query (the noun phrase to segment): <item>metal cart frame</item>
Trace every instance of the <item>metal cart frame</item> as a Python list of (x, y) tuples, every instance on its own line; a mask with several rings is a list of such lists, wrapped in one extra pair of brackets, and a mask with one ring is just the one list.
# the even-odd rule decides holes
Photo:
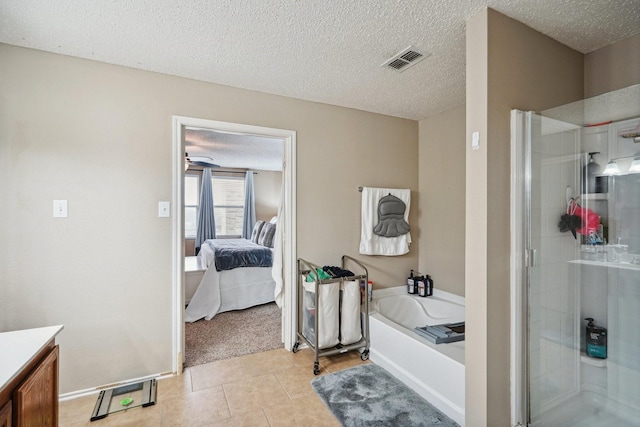
[[(302, 341), (305, 343), (313, 350), (315, 355), (313, 372), (316, 376), (319, 372), (319, 358), (323, 356), (328, 356), (345, 353), (350, 351), (363, 349), (360, 356), (363, 361), (369, 359), (369, 349), (370, 345), (369, 332), (369, 309), (368, 286), (368, 272), (365, 266), (355, 259), (346, 255), (342, 255), (342, 269), (347, 269), (347, 264), (354, 264), (359, 267), (359, 271), (364, 273), (351, 276), (319, 280), (315, 280), (315, 300), (316, 314), (314, 317), (314, 339), (312, 343), (303, 333), (303, 321), (304, 311), (303, 302), (304, 290), (303, 286), (306, 276), (312, 272), (316, 272), (320, 267), (312, 263), (301, 258), (297, 260), (298, 275), (297, 312), (297, 340), (293, 347), (292, 351), (296, 354)], [(337, 344), (336, 346), (323, 349), (318, 349), (319, 329), (319, 312), (317, 309), (320, 298), (319, 287), (325, 284), (346, 281), (355, 281), (364, 280), (365, 285), (364, 300), (360, 307), (361, 329), (362, 338), (357, 342), (345, 345)]]

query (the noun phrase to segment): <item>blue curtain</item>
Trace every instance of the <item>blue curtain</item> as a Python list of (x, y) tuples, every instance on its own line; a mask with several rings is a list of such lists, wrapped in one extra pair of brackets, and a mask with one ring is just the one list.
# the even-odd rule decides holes
[(245, 206), (243, 220), (243, 226), (242, 237), (245, 239), (250, 239), (256, 222), (255, 201), (253, 179), (253, 171), (247, 171), (245, 175)]
[(203, 168), (202, 180), (197, 228), (195, 244), (195, 251), (197, 256), (202, 244), (208, 239), (216, 239), (215, 229), (214, 206), (213, 198), (211, 168)]

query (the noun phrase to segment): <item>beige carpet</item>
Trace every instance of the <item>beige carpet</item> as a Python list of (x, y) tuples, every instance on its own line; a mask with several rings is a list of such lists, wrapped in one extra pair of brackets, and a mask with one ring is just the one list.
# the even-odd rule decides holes
[(274, 302), (242, 310), (220, 313), (209, 321), (203, 319), (193, 323), (185, 323), (185, 367), (195, 366), (215, 361), (248, 354), (282, 348), (281, 335), (281, 311)]

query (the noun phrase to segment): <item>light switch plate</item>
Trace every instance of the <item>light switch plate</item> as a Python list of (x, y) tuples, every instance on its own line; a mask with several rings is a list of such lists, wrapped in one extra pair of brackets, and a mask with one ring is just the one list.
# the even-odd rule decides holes
[(67, 200), (54, 200), (53, 203), (53, 217), (56, 218), (64, 218), (68, 217), (68, 205)]
[(161, 217), (170, 217), (170, 202), (168, 201), (160, 201), (158, 204), (158, 216)]
[(479, 150), (479, 142), (480, 136), (478, 131), (476, 131), (472, 133), (472, 149), (475, 150)]

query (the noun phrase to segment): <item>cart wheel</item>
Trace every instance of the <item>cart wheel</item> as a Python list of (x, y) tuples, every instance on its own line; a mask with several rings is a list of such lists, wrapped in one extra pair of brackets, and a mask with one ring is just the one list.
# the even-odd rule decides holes
[(361, 354), (361, 360), (365, 361), (369, 359), (369, 350), (364, 350)]
[(313, 371), (314, 375), (318, 375), (320, 371), (319, 368), (319, 364), (318, 362), (314, 362), (314, 366)]
[(297, 353), (299, 349), (299, 344), (301, 343), (297, 342), (296, 342), (293, 347), (292, 350), (293, 353)]

